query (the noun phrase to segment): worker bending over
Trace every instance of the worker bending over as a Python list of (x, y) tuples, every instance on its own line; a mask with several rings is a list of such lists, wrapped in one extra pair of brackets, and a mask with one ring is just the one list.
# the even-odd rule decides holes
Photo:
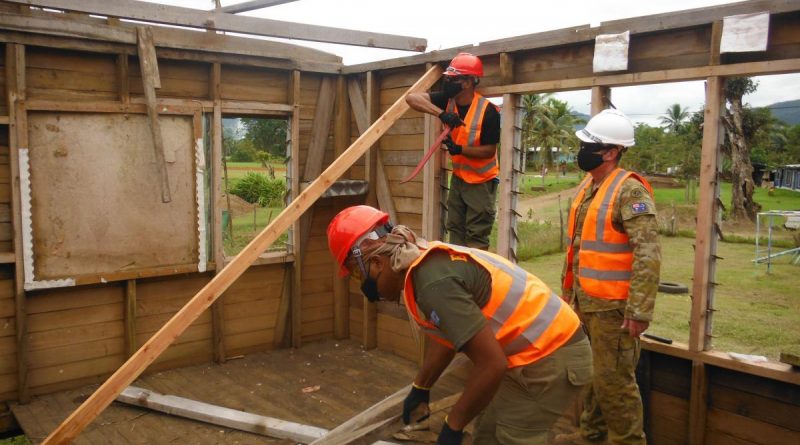
[(577, 158), (579, 167), (589, 173), (580, 185), (569, 214), (568, 225), (569, 243), (562, 276), (563, 297), (574, 305), (589, 335), (593, 355), (594, 380), (584, 403), (579, 433), (555, 438), (558, 444), (600, 443), (607, 438), (609, 444), (645, 445), (642, 403), (635, 375), (640, 350), (639, 337), (648, 327), (652, 318), (658, 286), (661, 257), (654, 201), (651, 187), (643, 177), (618, 167), (622, 154), (635, 143), (633, 123), (622, 113), (608, 108), (594, 116), (583, 129), (575, 132), (581, 143)]
[(446, 228), (451, 243), (486, 250), (489, 246), (489, 239), (496, 213), (495, 198), (499, 182), (498, 175), (497, 147), (500, 137), (500, 117), (497, 107), (474, 90), (483, 75), (483, 66), (481, 60), (472, 54), (460, 53), (453, 59), (444, 73), (443, 90), (438, 92), (408, 94), (406, 101), (412, 109), (439, 117), (442, 123), (452, 130), (443, 143), (451, 156), (453, 172), (448, 196)]
[(361, 290), (370, 302), (381, 300), (398, 301), (404, 291), (405, 305), (410, 315), (430, 338), (423, 363), (404, 402), (403, 417), (406, 423), (412, 422), (411, 413), (422, 405), (427, 410), (430, 390), (457, 352), (464, 352), (474, 364), (461, 396), (446, 418), (437, 442), (441, 445), (461, 444), (463, 428), (482, 411), (476, 423), (474, 444), (532, 445), (546, 443), (549, 429), (562, 413), (573, 404), (583, 387), (591, 381), (592, 360), (588, 341), (573, 310), (540, 280), (502, 257), (485, 251), (438, 242), (424, 242), (405, 226), (388, 224), (388, 214), (364, 205), (347, 208), (334, 217), (327, 230), (329, 247), (340, 268), (341, 276), (351, 274), (361, 281)]

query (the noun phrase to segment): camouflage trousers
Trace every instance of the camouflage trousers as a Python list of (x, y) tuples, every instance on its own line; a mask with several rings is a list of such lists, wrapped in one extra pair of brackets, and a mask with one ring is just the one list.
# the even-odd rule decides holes
[(498, 390), (490, 404), (476, 420), (473, 442), (476, 445), (546, 445), (551, 426), (579, 399), (583, 389), (591, 384), (592, 372), (591, 353), (589, 343), (583, 333), (579, 332), (575, 341), (561, 347), (547, 356), (529, 365), (508, 369)]
[(494, 223), (496, 211), (495, 200), (498, 182), (493, 180), (477, 184), (468, 183), (453, 174), (451, 178), (447, 204), (447, 212), (446, 229), (449, 234), (449, 242), (453, 244), (487, 250), (489, 246), (489, 237)]
[(622, 309), (579, 314), (590, 337), (594, 368), (593, 384), (588, 388), (584, 403), (584, 409), (580, 419), (580, 428), (583, 437), (591, 439), (607, 436), (607, 443), (614, 445), (647, 445), (643, 429), (643, 407), (635, 373), (640, 351), (639, 339), (630, 337), (627, 331), (620, 328), (623, 322), (624, 314)]

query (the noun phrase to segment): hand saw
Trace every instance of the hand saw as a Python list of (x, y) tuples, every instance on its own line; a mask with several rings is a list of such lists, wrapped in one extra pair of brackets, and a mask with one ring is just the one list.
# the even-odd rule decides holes
[(407, 182), (411, 180), (417, 175), (432, 156), (439, 148), (444, 140), (450, 132), (450, 128), (445, 125), (443, 130), (436, 140), (431, 146), (422, 159), (418, 164), (410, 175), (401, 181), (401, 184)]

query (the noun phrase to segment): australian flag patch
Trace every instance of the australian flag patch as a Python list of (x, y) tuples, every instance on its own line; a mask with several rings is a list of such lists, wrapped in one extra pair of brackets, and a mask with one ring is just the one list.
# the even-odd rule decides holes
[(641, 214), (647, 212), (648, 212), (648, 206), (646, 203), (642, 202), (632, 203), (631, 207), (633, 214)]
[(430, 320), (433, 324), (433, 325), (438, 327), (440, 322), (440, 319), (438, 315), (435, 311), (432, 311), (430, 315)]

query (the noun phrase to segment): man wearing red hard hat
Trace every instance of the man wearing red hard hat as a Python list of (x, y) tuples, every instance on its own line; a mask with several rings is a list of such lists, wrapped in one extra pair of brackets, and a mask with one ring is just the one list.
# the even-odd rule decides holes
[(437, 441), (437, 445), (461, 445), (464, 427), (477, 416), (473, 443), (484, 445), (545, 445), (551, 427), (591, 380), (592, 364), (591, 350), (576, 313), (538, 278), (498, 255), (478, 249), (419, 239), (406, 226), (390, 224), (386, 213), (372, 207), (361, 205), (344, 209), (332, 219), (327, 230), (329, 248), (342, 275), (350, 274), (361, 281), (361, 290), (370, 302), (381, 300), (397, 301), (403, 296), (409, 315), (429, 338), (423, 363), (403, 404), (403, 419), (406, 424), (424, 419), (429, 413), (430, 389), (458, 352), (463, 352), (474, 364), (464, 385), (463, 393), (446, 417)]
[(498, 175), (497, 145), (500, 137), (500, 116), (497, 107), (474, 90), (483, 75), (483, 66), (480, 58), (468, 53), (459, 53), (451, 62), (445, 72), (442, 91), (427, 93), (412, 93), (407, 96), (407, 102), (412, 109), (436, 116), (452, 131), (444, 143), (451, 157), (453, 172), (447, 204), (448, 212), (446, 227), (451, 243), (486, 250), (489, 245), (489, 238), (495, 218), (495, 197), (499, 182)]

